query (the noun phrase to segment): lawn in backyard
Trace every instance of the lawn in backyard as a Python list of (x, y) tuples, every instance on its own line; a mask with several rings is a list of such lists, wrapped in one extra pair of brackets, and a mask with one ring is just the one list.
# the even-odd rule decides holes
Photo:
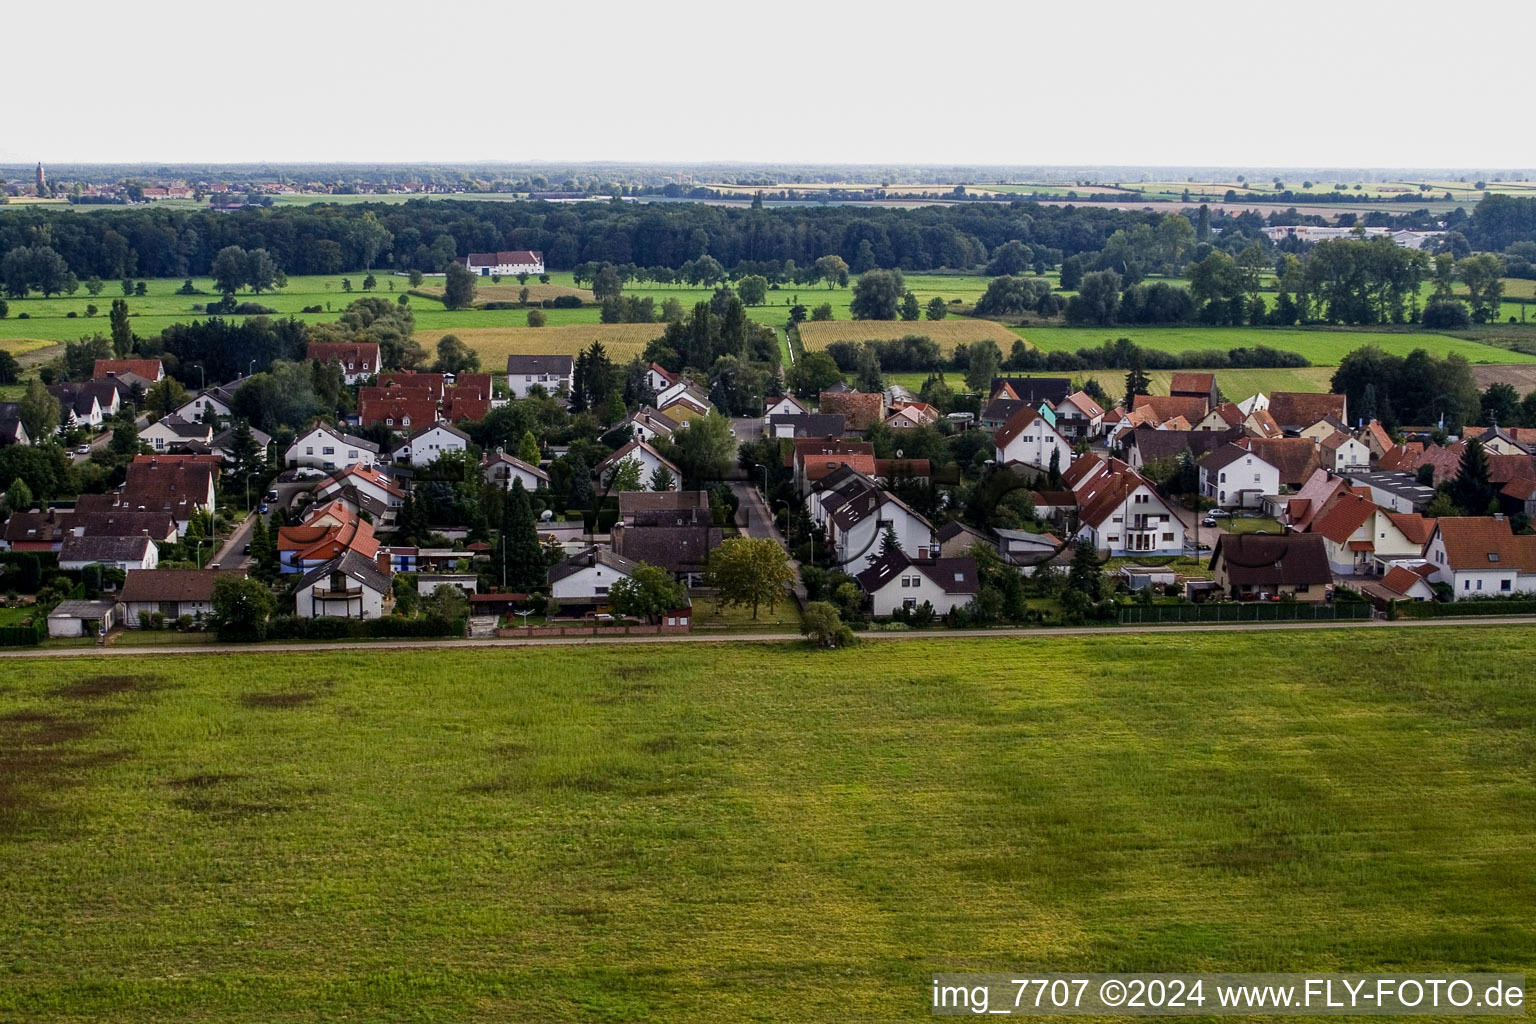
[(11, 660), (0, 675), (0, 949), (5, 950), (0, 1018), (187, 1022), (921, 1019), (931, 971), (1514, 971), (1536, 970), (1536, 695), (1529, 628), (1447, 628), (905, 640), (822, 654), (797, 645), (620, 645), (508, 650), (369, 651)]

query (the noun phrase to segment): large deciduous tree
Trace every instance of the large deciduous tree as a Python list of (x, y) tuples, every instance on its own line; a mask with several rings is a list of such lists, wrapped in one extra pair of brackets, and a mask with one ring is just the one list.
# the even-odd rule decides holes
[(785, 587), (795, 578), (785, 550), (774, 540), (767, 538), (734, 537), (726, 540), (710, 554), (706, 568), (706, 585), (718, 588), (721, 602), (727, 606), (751, 607), (753, 618), (757, 618), (760, 605), (767, 605), (771, 612), (786, 595)]

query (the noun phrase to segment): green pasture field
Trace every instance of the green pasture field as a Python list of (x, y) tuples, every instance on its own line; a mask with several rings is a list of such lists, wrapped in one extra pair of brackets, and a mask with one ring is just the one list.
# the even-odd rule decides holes
[[(1536, 688), (1528, 671), (1536, 646), (1529, 628), (1467, 628), (888, 641), (830, 654), (786, 646), (651, 646), (178, 656), (8, 661), (0, 686), (1, 1018), (84, 1021), (786, 1021), (923, 1019), (931, 971), (1536, 971)], [(1240, 685), (1218, 666), (1242, 665)]]
[(1406, 355), (1420, 347), (1439, 357), (1458, 352), (1474, 363), (1524, 363), (1536, 361), (1536, 357), (1494, 346), (1434, 333), (1239, 327), (1141, 327), (1118, 325), (1106, 327), (1071, 327), (1031, 326), (1015, 329), (1020, 336), (1046, 352), (1100, 346), (1104, 341), (1125, 337), (1145, 347), (1176, 353), (1189, 350), (1224, 349), (1262, 345), (1300, 354), (1316, 365), (1337, 365), (1344, 355), (1364, 345), (1374, 345), (1391, 354)]

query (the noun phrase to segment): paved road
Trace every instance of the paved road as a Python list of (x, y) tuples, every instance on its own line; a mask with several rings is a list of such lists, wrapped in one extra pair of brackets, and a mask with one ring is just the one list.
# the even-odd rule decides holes
[[(587, 645), (633, 645), (691, 643), (719, 644), (724, 643), (776, 644), (803, 641), (801, 635), (784, 633), (712, 635), (702, 634), (597, 637), (593, 636), (509, 638), (478, 640), (407, 640), (352, 642), (296, 643), (252, 645), (216, 644), (177, 646), (76, 647), (48, 649), (12, 649), (0, 651), (0, 659), (15, 658), (187, 655), (236, 655), (246, 657), (260, 654), (335, 651), (412, 650), (450, 650)], [(1055, 628), (886, 632), (859, 633), (860, 639), (873, 642), (936, 641), (971, 638), (1030, 639), (1092, 635), (1108, 640), (1132, 634), (1159, 634), (1453, 627), (1486, 626), (1532, 626), (1532, 618), (1497, 618), (1480, 619), (1376, 620), (1329, 622), (1271, 622), (1267, 623), (1147, 625), (1115, 627), (1059, 627)]]
[(762, 437), (764, 432), (764, 422), (763, 417), (732, 417), (730, 421), (737, 440), (743, 443), (755, 441)]

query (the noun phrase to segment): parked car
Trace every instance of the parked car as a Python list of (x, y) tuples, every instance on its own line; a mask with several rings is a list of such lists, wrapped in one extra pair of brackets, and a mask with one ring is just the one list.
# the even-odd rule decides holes
[(265, 514), (269, 512), (270, 507), (265, 501), (259, 505), (258, 510), (259, 514)]
[(82, 444), (77, 447), (76, 452), (77, 455), (89, 455), (91, 451), (91, 446), (88, 444)]
[(250, 555), (251, 551), (251, 546), (248, 542), (243, 546), (242, 553), (244, 555)]
[(1225, 518), (1231, 518), (1232, 514), (1226, 510), (1218, 509), (1214, 509), (1207, 512), (1207, 517), (1216, 519)]
[(268, 491), (265, 497), (265, 502), (274, 502), (279, 500), (279, 494), (276, 488)]

